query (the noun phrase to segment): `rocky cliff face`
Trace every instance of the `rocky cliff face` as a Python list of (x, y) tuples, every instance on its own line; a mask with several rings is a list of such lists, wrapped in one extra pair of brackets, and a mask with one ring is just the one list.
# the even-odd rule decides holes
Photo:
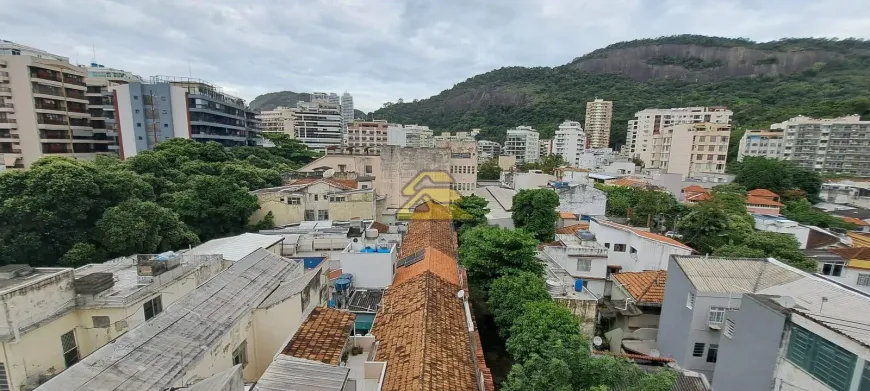
[(670, 79), (702, 82), (719, 81), (727, 78), (766, 75), (787, 75), (808, 70), (815, 64), (843, 58), (842, 54), (825, 51), (809, 51), (787, 52), (760, 50), (742, 47), (719, 47), (684, 44), (659, 44), (616, 49), (599, 54), (580, 58), (567, 65), (568, 68), (582, 70), (594, 73), (618, 73), (637, 81), (644, 81), (660, 79)]

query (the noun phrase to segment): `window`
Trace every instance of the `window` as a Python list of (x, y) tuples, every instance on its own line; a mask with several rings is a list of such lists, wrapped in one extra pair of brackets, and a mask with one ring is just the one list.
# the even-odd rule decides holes
[(733, 338), (733, 334), (735, 330), (735, 324), (733, 320), (729, 319), (728, 318), (725, 322), (725, 326), (723, 332), (723, 333), (727, 338), (731, 339)]
[(699, 142), (705, 142), (706, 140), (706, 136), (700, 136), (698, 139)]
[(141, 127), (142, 126), (140, 122), (139, 124), (138, 121), (136, 126), (139, 127)]
[(328, 210), (319, 210), (318, 213), (318, 220), (322, 221), (329, 220)]
[(361, 185), (361, 189), (369, 189), (369, 185), (363, 184)]
[(721, 324), (724, 320), (725, 313), (726, 309), (723, 307), (711, 306), (708, 316), (708, 324)]
[(62, 349), (64, 357), (66, 367), (68, 368), (78, 362), (80, 358), (76, 340), (74, 330), (69, 331), (61, 336)]
[(168, 111), (166, 110), (162, 110), (162, 114), (166, 115), (167, 113), (168, 115)]
[(637, 250), (633, 247), (629, 247), (629, 250), (630, 254), (636, 254), (637, 252)]
[(626, 245), (624, 244), (614, 244), (613, 249), (614, 251), (619, 252), (625, 252), (626, 250)]
[(870, 274), (858, 274), (857, 283), (857, 285), (866, 286), (870, 286)]
[(247, 345), (246, 340), (241, 342), (239, 346), (234, 350), (233, 355), (233, 366), (241, 364), (243, 369), (247, 365), (248, 361), (247, 352)]
[(286, 202), (289, 205), (299, 205), (301, 204), (301, 200), (298, 198), (287, 197)]
[(610, 243), (605, 243), (604, 246), (608, 249), (610, 249), (611, 245)]
[(850, 352), (798, 326), (792, 325), (786, 356), (786, 359), (837, 391), (845, 391), (850, 389), (851, 380), (856, 360), (856, 356)]
[(107, 316), (92, 316), (92, 321), (94, 329), (95, 328), (108, 328), (110, 325), (110, 318)]
[(165, 123), (164, 126), (164, 128), (168, 128), (168, 124)]
[(345, 172), (346, 168), (346, 165), (344, 164), (340, 164), (338, 165), (339, 171), (340, 172)]
[(346, 200), (347, 199), (343, 196), (333, 196), (329, 198), (330, 202), (345, 202)]
[(8, 379), (6, 373), (5, 365), (4, 363), (0, 363), (0, 391), (9, 391), (10, 389)]
[(161, 101), (166, 101), (166, 97), (165, 96), (161, 96)]
[(134, 95), (133, 98), (135, 100), (139, 100), (139, 99), (138, 95)]
[[(860, 385), (857, 391), (870, 391), (870, 361), (865, 361)], [(2, 372), (2, 364), (0, 364), (0, 372)]]
[(717, 359), (718, 351), (718, 344), (710, 344), (709, 348), (707, 353), (706, 362), (711, 363), (716, 363)]
[(589, 259), (578, 259), (577, 262), (577, 270), (583, 272), (587, 272), (591, 271), (591, 260)]
[(843, 262), (827, 262), (821, 264), (821, 270), (822, 274), (830, 276), (841, 277), (842, 275), (844, 264)]
[(143, 306), (145, 318), (146, 321), (152, 318), (162, 312), (163, 308), (162, 307), (162, 299), (160, 295), (154, 298), (145, 302)]
[(314, 221), (315, 219), (315, 215), (316, 215), (314, 210), (305, 210), (304, 215), (304, 219), (307, 221)]
[(138, 114), (140, 113), (140, 110), (139, 109), (135, 109), (135, 113)]
[(694, 304), (695, 300), (695, 294), (689, 291), (686, 304), (686, 308), (693, 309)]
[(693, 354), (692, 352), (693, 357), (701, 357), (703, 356), (705, 344), (703, 343), (695, 343), (693, 349)]
[(320, 200), (319, 199), (319, 195), (318, 194), (314, 194), (313, 196), (313, 200), (316, 201)]
[(366, 165), (365, 168), (365, 173), (368, 174), (372, 174), (373, 172), (373, 167), (370, 165)]

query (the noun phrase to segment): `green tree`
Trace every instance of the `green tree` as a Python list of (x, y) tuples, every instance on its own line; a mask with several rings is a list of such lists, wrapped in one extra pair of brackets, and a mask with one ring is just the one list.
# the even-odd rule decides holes
[(818, 268), (817, 262), (812, 258), (806, 256), (800, 249), (799, 243), (793, 235), (783, 233), (769, 232), (756, 232), (747, 236), (737, 245), (726, 245), (719, 248), (714, 251), (714, 255), (720, 256), (743, 257), (751, 257), (755, 258), (766, 257), (771, 257), (790, 265), (808, 272), (816, 272)]
[(498, 165), (497, 157), (486, 161), (478, 167), (478, 180), (500, 180), (501, 169)]
[(823, 181), (819, 174), (813, 171), (795, 166), (792, 162), (783, 160), (760, 157), (745, 157), (742, 161), (734, 165), (734, 171), (736, 175), (735, 182), (749, 189), (767, 189), (781, 195), (790, 190), (794, 189), (803, 190), (812, 203), (816, 201)]
[(817, 209), (813, 208), (811, 203), (805, 199), (798, 199), (796, 200), (786, 201), (781, 211), (782, 215), (787, 218), (803, 224), (812, 225), (824, 228), (839, 228), (849, 230), (854, 230), (856, 226), (841, 219)]
[(744, 205), (739, 195), (732, 193), (714, 193), (714, 199), (703, 201), (689, 208), (689, 212), (679, 222), (679, 230), (685, 241), (702, 254), (712, 253), (715, 249), (727, 244), (738, 243), (745, 237), (753, 233), (754, 229), (754, 223), (751, 216), (747, 213)]
[(711, 189), (713, 193), (734, 193), (739, 195), (745, 197), (747, 193), (746, 187), (736, 182), (732, 182), (732, 183), (720, 185), (715, 186)]
[(80, 242), (73, 245), (59, 260), (59, 264), (68, 267), (78, 267), (90, 263), (98, 263), (104, 259), (104, 255), (100, 253), (98, 249), (93, 244)]
[(502, 337), (507, 338), (514, 320), (518, 319), (523, 313), (525, 304), (536, 301), (550, 301), (551, 299), (541, 275), (528, 272), (521, 272), (513, 274), (508, 274), (494, 280), (491, 284), (487, 303), (493, 315), (495, 323)]
[(169, 250), (182, 248), (200, 243), (198, 237), (181, 221), (176, 213), (153, 202), (132, 199), (123, 202), (117, 206), (107, 209), (102, 218), (95, 224), (102, 249), (111, 257), (141, 253), (157, 253)]
[(543, 271), (543, 265), (535, 258), (537, 242), (532, 235), (522, 230), (511, 230), (490, 226), (479, 226), (468, 230), (463, 233), (459, 250), (459, 260), (466, 269), (470, 281), (484, 291), (488, 291), (491, 281), (506, 274), (525, 271), (540, 275)]
[(574, 390), (572, 383), (572, 374), (570, 366), (565, 360), (555, 357), (542, 357), (537, 354), (533, 354), (521, 364), (514, 364), (509, 372), (507, 381), (502, 385), (501, 389), (505, 391), (569, 391)]
[(650, 227), (654, 217), (662, 215), (674, 214), (680, 205), (670, 193), (661, 191), (642, 189), (632, 189), (636, 194), (636, 202), (632, 207), (632, 212), (629, 219), (630, 225)]
[(486, 216), (490, 211), (488, 208), (488, 201), (485, 199), (476, 195), (462, 196), (459, 200), (451, 204), (453, 211), (453, 219), (456, 225), (458, 231), (462, 232), (463, 229), (479, 226), (488, 224)]
[(552, 301), (536, 301), (525, 304), (522, 315), (515, 320), (510, 330), (510, 336), (506, 342), (506, 349), (518, 363), (522, 363), (534, 354), (544, 357), (550, 352), (563, 348), (570, 355), (579, 355), (566, 361), (571, 361), (582, 358), (582, 354), (588, 354), (589, 345), (580, 334), (579, 320), (566, 308)]
[(171, 194), (169, 205), (180, 217), (189, 226), (198, 234), (203, 241), (218, 237), (237, 234), (243, 232), (252, 213), (259, 208), (256, 198), (248, 192), (245, 188), (225, 177), (218, 177), (198, 175), (189, 179), (184, 185), (184, 189)]
[(516, 228), (521, 228), (534, 234), (535, 238), (541, 241), (551, 241), (555, 233), (555, 226), (558, 216), (555, 210), (559, 205), (559, 200), (558, 196), (554, 191), (547, 189), (536, 189), (532, 190), (521, 190), (513, 196), (512, 219)]

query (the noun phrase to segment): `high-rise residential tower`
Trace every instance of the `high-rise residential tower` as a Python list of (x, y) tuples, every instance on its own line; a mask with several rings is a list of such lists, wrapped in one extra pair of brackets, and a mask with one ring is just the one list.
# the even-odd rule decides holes
[(570, 165), (574, 167), (580, 167), (580, 161), (586, 148), (587, 140), (587, 135), (583, 130), (579, 122), (575, 121), (566, 121), (559, 125), (559, 129), (555, 133), (555, 137), (553, 141), (553, 154), (562, 156), (565, 161)]
[(507, 135), (504, 147), (504, 154), (516, 156), (516, 160), (517, 164), (528, 163), (534, 163), (538, 161), (540, 154), (539, 134), (538, 131), (529, 126), (519, 126), (514, 129), (507, 130)]
[(687, 108), (657, 109), (648, 109), (637, 112), (634, 121), (629, 121), (629, 128), (627, 134), (628, 156), (638, 158), (648, 163), (651, 159), (652, 150), (651, 141), (653, 136), (660, 134), (665, 129), (677, 124), (692, 123), (710, 123), (730, 125), (733, 112), (725, 107), (689, 107)]
[(602, 99), (596, 99), (593, 101), (587, 102), (585, 122), (585, 131), (590, 141), (589, 143), (591, 148), (607, 148), (609, 143), (611, 126), (613, 103), (612, 101), (606, 101)]
[(341, 114), (346, 124), (350, 124), (354, 119), (354, 106), (353, 97), (349, 93), (345, 92), (341, 97), (340, 106), (341, 104)]

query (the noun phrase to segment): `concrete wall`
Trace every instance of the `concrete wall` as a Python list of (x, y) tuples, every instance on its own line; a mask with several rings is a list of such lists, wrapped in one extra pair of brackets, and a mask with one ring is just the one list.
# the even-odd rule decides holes
[[(334, 194), (342, 190), (324, 183), (320, 183), (304, 189), (295, 195), (281, 192), (255, 194), (261, 207), (252, 214), (249, 221), (253, 224), (262, 220), (270, 211), (273, 215), (275, 225), (280, 226), (297, 223), (305, 220), (305, 210), (314, 210), (316, 219), (320, 210), (326, 210), (330, 220), (346, 221), (354, 218), (363, 219), (375, 219), (375, 196), (373, 191), (366, 192), (339, 194)], [(344, 197), (346, 201), (329, 201), (329, 194)], [(294, 198), (299, 199), (299, 204), (291, 205), (281, 199)], [(318, 194), (317, 201), (312, 197)]]
[(597, 301), (591, 300), (579, 300), (563, 298), (552, 298), (556, 303), (565, 307), (571, 310), (573, 314), (580, 317), (581, 334), (589, 338), (593, 337), (595, 327), (597, 311)]
[(730, 338), (724, 335), (720, 338), (715, 380), (712, 385), (715, 390), (771, 390), (786, 318), (784, 314), (760, 303), (752, 297), (748, 297), (742, 301), (740, 311), (726, 313), (726, 320), (732, 320), (735, 325), (733, 336)]
[(13, 329), (26, 327), (48, 316), (58, 310), (62, 306), (70, 304), (75, 298), (75, 293), (73, 289), (73, 269), (52, 268), (42, 270), (54, 270), (58, 273), (36, 276), (29, 282), (17, 285), (0, 293), (0, 326), (5, 334), (11, 334)]
[[(254, 348), (250, 360), (249, 366), (253, 366), (252, 370), (256, 378), (260, 377), (283, 348), (288, 340), (295, 334), (302, 322), (301, 295), (297, 295), (269, 309), (255, 309), (254, 314)], [(284, 325), (288, 327), (276, 327), (275, 325)]]
[(559, 202), (558, 211), (564, 211), (574, 213), (578, 215), (599, 216), (605, 215), (607, 198), (606, 193), (600, 190), (596, 189), (590, 184), (581, 184), (572, 188), (556, 190), (559, 196)]
[(395, 274), (395, 263), (397, 260), (397, 254), (394, 248), (391, 253), (357, 253), (345, 251), (341, 253), (340, 258), (341, 268), (343, 272), (353, 274), (354, 278), (353, 283), (355, 287), (368, 288), (385, 288), (392, 284), (393, 278)]
[[(382, 152), (382, 171), (388, 179), (384, 181), (382, 189), (387, 196), (386, 205), (388, 209), (400, 208), (410, 201), (412, 196), (407, 196), (402, 193), (403, 189), (422, 172), (440, 172), (450, 176), (451, 154), (450, 149), (442, 148), (403, 148), (395, 146), (385, 146)], [(434, 182), (426, 180), (416, 186), (417, 190), (430, 187), (444, 190), (437, 193), (449, 194), (449, 182)]]
[(61, 335), (73, 330), (78, 342), (80, 334), (76, 331), (78, 324), (76, 314), (72, 311), (67, 313), (32, 331), (22, 335), (18, 341), (2, 343), (3, 351), (3, 361), (6, 366), (8, 380), (12, 391), (19, 391), (24, 384), (37, 385), (41, 374), (50, 377), (66, 369), (61, 341)]
[(680, 365), (684, 365), (687, 356), (691, 356), (691, 347), (694, 342), (691, 337), (691, 325), (693, 314), (693, 310), (686, 307), (688, 292), (696, 293), (696, 291), (686, 276), (674, 261), (668, 265), (668, 274), (659, 325), (659, 329), (657, 337), (657, 348), (663, 357), (669, 357), (675, 359)]
[[(590, 224), (590, 231), (596, 235), (596, 241), (603, 245), (609, 243), (608, 258), (608, 264), (623, 266), (622, 272), (637, 272), (647, 270), (667, 270), (671, 255), (691, 255), (691, 250), (670, 245), (642, 237), (623, 229), (609, 227), (592, 220)], [(624, 252), (616, 251), (614, 244), (627, 244)], [(631, 254), (631, 248), (635, 248), (637, 253)]]
[[(333, 169), (337, 172), (354, 172), (361, 176), (370, 175), (376, 177), (373, 184), (378, 195), (385, 195), (384, 184), (388, 179), (383, 176), (382, 172), (382, 157), (378, 155), (326, 155), (310, 163), (299, 169), (300, 172), (312, 172), (316, 168), (325, 167), (329, 167)], [(372, 172), (367, 174), (367, 168)], [(341, 166), (344, 166), (343, 171)]]

